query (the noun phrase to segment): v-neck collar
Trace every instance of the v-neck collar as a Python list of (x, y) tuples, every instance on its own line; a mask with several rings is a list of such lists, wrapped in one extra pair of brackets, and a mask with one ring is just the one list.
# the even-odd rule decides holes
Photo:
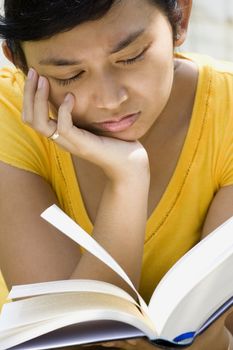
[[(174, 209), (181, 195), (187, 179), (194, 163), (195, 159), (203, 132), (207, 113), (207, 101), (209, 97), (209, 91), (211, 79), (211, 73), (210, 69), (199, 62), (195, 60), (198, 66), (199, 73), (194, 103), (189, 125), (183, 146), (178, 160), (172, 176), (158, 204), (147, 221), (145, 243), (148, 243), (153, 236), (156, 235), (169, 218), (170, 215)], [(189, 59), (189, 55), (179, 55)]]

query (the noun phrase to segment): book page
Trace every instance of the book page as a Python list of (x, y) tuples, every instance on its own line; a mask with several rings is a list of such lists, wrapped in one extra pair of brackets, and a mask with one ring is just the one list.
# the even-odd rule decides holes
[(131, 288), (136, 294), (138, 298), (140, 305), (145, 313), (149, 314), (148, 308), (145, 302), (136, 289), (126, 273), (110, 254), (83, 229), (66, 214), (57, 206), (54, 204), (45, 210), (40, 216), (47, 221), (55, 227), (60, 231), (70, 238), (107, 265), (121, 277)]
[(233, 253), (229, 260), (224, 260), (204, 278), (192, 289), (188, 292), (172, 311), (161, 330), (156, 327), (157, 332), (161, 331), (162, 337), (169, 339), (180, 338), (188, 340), (190, 333), (195, 333), (191, 336), (195, 336), (196, 332), (215, 312), (231, 298), (232, 294), (232, 288), (233, 274), (232, 270), (233, 260)]
[(70, 315), (73, 313), (80, 315), (80, 321), (83, 321), (82, 313), (89, 314), (90, 319), (94, 319), (96, 310), (101, 313), (101, 317), (105, 317), (107, 311), (116, 311), (134, 314), (142, 318), (142, 316), (136, 305), (118, 297), (112, 295), (95, 293), (85, 291), (85, 292), (66, 293), (52, 294), (34, 297), (5, 304), (3, 307), (0, 322), (0, 330), (11, 329), (55, 318), (63, 317), (66, 313)]
[[(158, 333), (162, 333), (170, 318), (171, 321), (170, 328), (175, 332), (175, 323), (176, 328), (182, 325), (182, 320), (178, 322), (174, 321), (176, 318), (180, 320), (180, 314), (185, 324), (184, 332), (195, 331), (203, 322), (208, 317), (221, 305), (232, 296), (233, 276), (233, 271), (232, 267), (233, 261), (233, 218), (228, 220), (196, 245), (181, 258), (168, 272), (159, 283), (152, 296), (149, 305), (149, 309), (151, 313), (151, 317), (156, 327)], [(172, 314), (176, 317), (172, 320)], [(178, 333), (182, 329), (177, 329)]]
[(136, 301), (126, 292), (122, 289), (116, 286), (106, 282), (94, 280), (75, 279), (77, 280), (63, 280), (46, 282), (21, 285), (13, 286), (8, 296), (9, 299), (14, 299), (23, 298), (41, 295), (50, 294), (76, 292), (92, 292), (101, 293), (114, 295), (125, 299), (131, 302), (136, 304)]
[[(1, 317), (0, 330), (0, 350), (3, 345), (7, 348), (31, 339), (45, 333), (74, 324), (97, 321), (109, 320), (113, 320), (122, 322), (137, 328), (144, 334), (150, 338), (154, 338), (154, 328), (151, 322), (147, 317), (142, 315), (139, 309), (133, 304), (123, 299), (110, 295), (94, 293), (85, 293), (67, 293), (51, 295), (47, 295), (35, 297), (10, 303), (4, 305)], [(92, 332), (86, 332), (91, 336)]]
[[(72, 325), (49, 333), (41, 336), (37, 338), (17, 346), (17, 350), (38, 350), (38, 348), (41, 350), (47, 350), (51, 348), (59, 348), (67, 346), (73, 346), (78, 344), (80, 345), (84, 344), (86, 345), (92, 343), (103, 342), (108, 340), (113, 341), (113, 340), (126, 339), (146, 336), (139, 330), (131, 326), (117, 321), (113, 321), (109, 320), (105, 321), (99, 321), (87, 322), (79, 324)], [(76, 347), (74, 350), (78, 348)]]
[[(16, 346), (13, 350), (38, 350), (59, 349), (64, 347), (71, 346), (101, 342), (112, 340), (126, 339), (146, 336), (140, 330), (134, 327), (118, 321), (104, 320), (102, 321), (93, 321), (81, 323), (76, 324), (59, 329), (40, 336)], [(23, 336), (25, 339), (25, 333), (29, 331), (29, 327), (23, 331)], [(11, 334), (11, 340), (12, 337), (15, 344), (15, 335)], [(9, 344), (6, 344), (7, 348), (9, 348)], [(74, 350), (78, 348), (75, 346)]]

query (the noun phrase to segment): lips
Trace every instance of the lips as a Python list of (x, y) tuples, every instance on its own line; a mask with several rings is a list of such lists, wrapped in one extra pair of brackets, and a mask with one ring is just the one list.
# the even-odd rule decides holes
[(120, 119), (107, 120), (103, 122), (97, 123), (94, 125), (100, 130), (112, 132), (118, 132), (126, 130), (134, 124), (138, 118), (140, 114), (140, 112), (132, 114), (131, 114), (118, 118)]

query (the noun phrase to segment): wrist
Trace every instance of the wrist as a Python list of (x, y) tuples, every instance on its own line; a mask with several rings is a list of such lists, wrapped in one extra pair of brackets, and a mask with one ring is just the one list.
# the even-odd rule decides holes
[(106, 174), (110, 182), (113, 184), (121, 186), (122, 185), (127, 185), (132, 186), (137, 184), (138, 185), (142, 184), (143, 185), (149, 185), (150, 181), (150, 174), (149, 161), (148, 163), (144, 162), (141, 163), (136, 164), (130, 165), (132, 166), (126, 165), (122, 166), (122, 170), (121, 168), (119, 172), (110, 172)]
[(127, 191), (127, 190), (131, 190), (133, 189), (137, 192), (141, 190), (146, 192), (149, 188), (150, 184), (150, 173), (148, 170), (144, 169), (140, 169), (137, 171), (130, 171), (120, 174), (114, 174), (116, 175), (108, 178), (108, 182), (109, 186), (113, 189), (119, 190), (123, 189)]
[(126, 183), (130, 181), (140, 182), (140, 181), (150, 181), (150, 168), (148, 155), (145, 149), (140, 145), (140, 148), (137, 143), (137, 148), (132, 150), (123, 158), (125, 159), (116, 160), (108, 162), (107, 167), (103, 167), (103, 170), (110, 181), (114, 183)]

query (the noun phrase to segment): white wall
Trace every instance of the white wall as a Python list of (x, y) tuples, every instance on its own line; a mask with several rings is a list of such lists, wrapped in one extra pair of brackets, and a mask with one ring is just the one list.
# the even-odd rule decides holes
[[(233, 61), (233, 0), (193, 0), (193, 9), (188, 36), (186, 43), (183, 45), (182, 50), (194, 51), (212, 55), (217, 58), (225, 59)], [(6, 64), (8, 61), (0, 55), (0, 65)], [(0, 9), (2, 8), (3, 0), (0, 0)]]
[(191, 18), (188, 39), (186, 43), (183, 47), (183, 49), (209, 54), (217, 58), (225, 59), (233, 61), (233, 0), (193, 0), (193, 10)]
[[(0, 46), (0, 66), (7, 65), (5, 64), (9, 65), (10, 64), (8, 60), (3, 56), (2, 51)], [(2, 0), (0, 0), (0, 13), (2, 13), (3, 5), (4, 1)], [(0, 43), (1, 45), (1, 41), (0, 39)]]

